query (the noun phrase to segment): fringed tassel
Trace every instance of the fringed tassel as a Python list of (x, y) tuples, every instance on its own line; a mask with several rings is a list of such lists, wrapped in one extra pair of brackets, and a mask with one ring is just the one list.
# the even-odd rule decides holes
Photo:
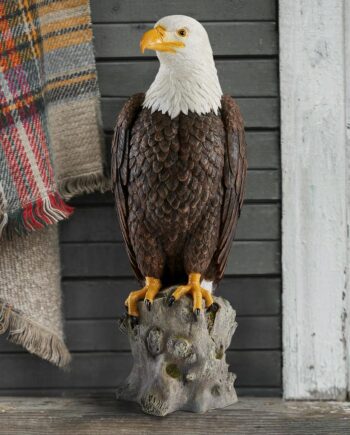
[(64, 342), (58, 336), (47, 329), (28, 319), (20, 313), (14, 310), (10, 305), (0, 302), (0, 335), (8, 332), (7, 339), (13, 343), (22, 346), (31, 353), (36, 355), (62, 368), (66, 368), (69, 364), (71, 360), (71, 356)]
[(12, 238), (15, 232), (20, 235), (26, 234), (32, 231), (42, 229), (47, 226), (58, 222), (69, 217), (72, 213), (74, 209), (65, 203), (58, 193), (50, 193), (47, 197), (38, 199), (37, 201), (27, 204), (24, 208), (9, 214), (7, 225), (5, 226), (5, 232), (8, 238)]
[(85, 175), (67, 178), (63, 180), (59, 183), (59, 190), (63, 198), (66, 200), (78, 195), (87, 194), (95, 192), (99, 192), (103, 193), (107, 191), (111, 190), (111, 182), (110, 178), (103, 174), (99, 173), (90, 173)]

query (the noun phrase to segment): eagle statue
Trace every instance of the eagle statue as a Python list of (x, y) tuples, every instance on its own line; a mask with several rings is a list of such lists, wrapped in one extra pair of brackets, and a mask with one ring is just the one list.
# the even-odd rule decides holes
[(125, 303), (127, 311), (133, 322), (137, 323), (139, 314), (137, 303), (143, 299), (149, 311), (158, 292), (166, 285), (180, 284), (168, 299), (169, 307), (185, 294), (192, 295), (194, 316), (200, 316), (204, 299), (206, 308), (214, 311), (218, 308), (212, 298), (212, 289), (222, 278), (242, 205), (247, 167), (244, 125), (240, 111), (234, 99), (222, 93), (207, 32), (199, 22), (187, 16), (174, 15), (161, 18), (153, 28), (145, 33), (140, 42), (141, 51), (155, 50), (160, 63), (159, 71), (147, 92), (134, 95), (126, 102), (117, 118), (112, 145), (112, 175), (115, 198), (120, 225), (130, 262), (137, 278), (143, 284), (141, 289), (130, 293)]

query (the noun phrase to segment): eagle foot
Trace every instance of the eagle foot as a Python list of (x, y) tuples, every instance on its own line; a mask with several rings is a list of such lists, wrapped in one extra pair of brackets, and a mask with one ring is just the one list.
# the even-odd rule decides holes
[(207, 309), (206, 311), (209, 312), (215, 313), (219, 310), (220, 306), (215, 302), (213, 302)]
[(191, 294), (193, 301), (193, 311), (196, 321), (202, 310), (202, 299), (204, 299), (206, 308), (211, 311), (213, 310), (217, 311), (218, 305), (214, 301), (212, 296), (210, 292), (200, 286), (200, 279), (201, 275), (198, 273), (189, 273), (188, 285), (183, 285), (178, 287), (168, 300), (168, 305), (171, 306), (178, 300), (183, 296), (187, 294)]
[(150, 277), (146, 277), (145, 285), (142, 289), (135, 291), (131, 292), (125, 302), (125, 307), (129, 316), (133, 317), (138, 318), (139, 312), (137, 307), (138, 301), (144, 299), (146, 305), (149, 311), (151, 310), (152, 304), (155, 297), (158, 293), (161, 287), (161, 281), (158, 279)]

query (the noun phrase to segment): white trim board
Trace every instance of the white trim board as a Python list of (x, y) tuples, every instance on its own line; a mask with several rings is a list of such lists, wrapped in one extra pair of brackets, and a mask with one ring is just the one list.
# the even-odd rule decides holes
[(279, 0), (281, 109), (282, 201), (283, 330), (284, 396), (289, 399), (324, 399), (345, 400), (347, 392), (347, 373), (345, 320), (346, 308), (347, 224), (346, 214), (347, 200), (346, 167), (345, 88), (344, 31), (344, 0)]
[(344, 21), (345, 27), (344, 31), (345, 37), (344, 42), (345, 64), (345, 73), (346, 113), (346, 131), (347, 135), (346, 150), (346, 173), (348, 190), (347, 195), (347, 220), (348, 218), (347, 226), (348, 230), (347, 249), (347, 322), (346, 327), (347, 359), (348, 381), (348, 400), (350, 396), (350, 289), (350, 282), (349, 278), (350, 264), (350, 239), (349, 235), (350, 213), (350, 2), (345, 0)]

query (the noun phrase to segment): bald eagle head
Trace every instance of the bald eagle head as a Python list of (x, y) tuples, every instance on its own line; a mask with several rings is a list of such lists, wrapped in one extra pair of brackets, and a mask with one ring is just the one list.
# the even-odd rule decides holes
[(213, 57), (213, 53), (207, 33), (203, 26), (193, 18), (180, 15), (174, 15), (160, 19), (153, 28), (145, 33), (140, 42), (140, 46), (142, 53), (147, 49), (156, 51), (160, 64), (158, 73), (154, 81), (146, 93), (144, 105), (153, 112), (158, 110), (164, 113), (168, 113), (171, 118), (178, 116), (180, 112), (186, 114), (190, 111), (199, 114), (203, 114), (211, 112), (217, 113), (221, 105), (221, 99), (222, 93)]

